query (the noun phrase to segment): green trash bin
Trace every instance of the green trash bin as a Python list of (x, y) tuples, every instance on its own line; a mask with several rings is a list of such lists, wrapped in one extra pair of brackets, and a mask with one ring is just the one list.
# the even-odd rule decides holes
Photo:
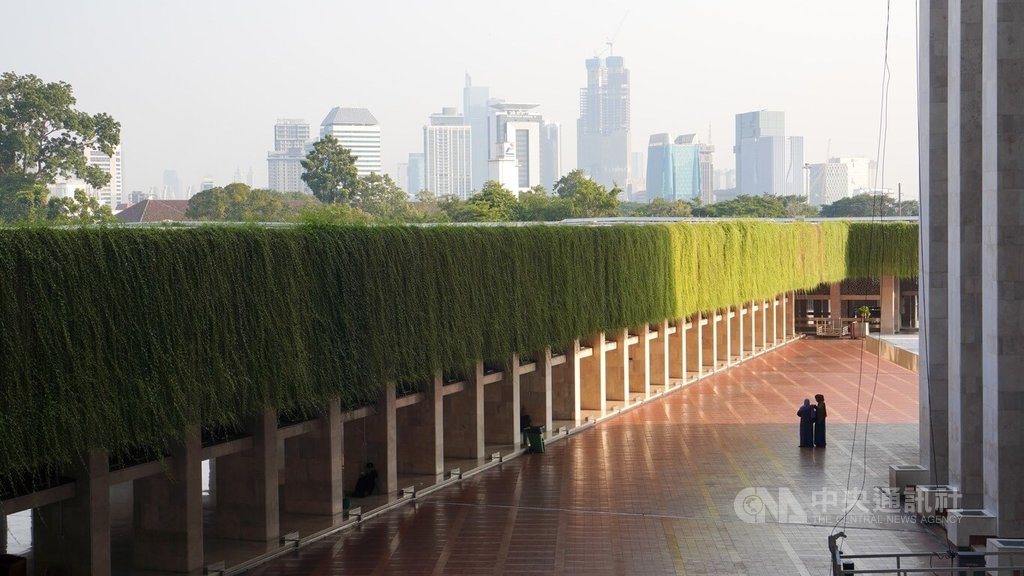
[(530, 426), (525, 429), (529, 452), (534, 453), (545, 453), (544, 439), (543, 435), (545, 430), (543, 426)]

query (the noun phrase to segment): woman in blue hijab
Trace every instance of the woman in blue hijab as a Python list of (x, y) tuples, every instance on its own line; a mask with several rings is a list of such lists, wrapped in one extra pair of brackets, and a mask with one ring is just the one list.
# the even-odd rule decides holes
[(800, 442), (799, 447), (814, 447), (814, 427), (816, 419), (816, 407), (810, 404), (810, 399), (804, 399), (803, 404), (798, 410), (797, 415), (800, 419)]

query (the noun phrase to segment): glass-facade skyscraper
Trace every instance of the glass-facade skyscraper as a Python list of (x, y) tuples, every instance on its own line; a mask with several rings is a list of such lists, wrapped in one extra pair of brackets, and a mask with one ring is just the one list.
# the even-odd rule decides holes
[(679, 200), (691, 201), (701, 197), (701, 170), (700, 161), (701, 145), (693, 134), (679, 136), (672, 142), (667, 132), (650, 136), (647, 157), (647, 173), (646, 177), (647, 197), (648, 201), (658, 198), (671, 202)]
[(766, 195), (803, 195), (803, 137), (785, 137), (785, 112), (760, 110), (736, 115), (736, 144), (734, 150), (736, 158), (736, 182), (737, 194), (755, 196)]

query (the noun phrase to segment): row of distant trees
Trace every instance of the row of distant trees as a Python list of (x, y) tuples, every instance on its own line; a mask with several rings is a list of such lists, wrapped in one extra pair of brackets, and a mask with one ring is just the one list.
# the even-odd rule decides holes
[[(702, 217), (750, 217), (773, 218), (820, 216), (833, 217), (917, 215), (917, 202), (904, 202), (898, 206), (889, 197), (857, 196), (817, 209), (808, 205), (802, 196), (744, 196), (710, 205), (657, 199), (648, 204), (620, 203), (618, 186), (610, 190), (575, 170), (558, 180), (550, 192), (540, 185), (517, 196), (493, 180), (467, 199), (437, 198), (428, 191), (421, 191), (413, 203), (388, 175), (358, 176), (353, 154), (330, 135), (316, 142), (303, 161), (303, 179), (314, 194), (283, 194), (235, 183), (202, 192), (191, 198), (185, 215), (199, 221), (297, 221), (331, 223), (371, 223), (553, 221), (564, 219), (627, 216)], [(46, 187), (60, 177), (78, 177), (96, 189), (108, 184), (110, 175), (86, 163), (83, 149), (94, 148), (111, 155), (120, 141), (120, 124), (107, 114), (92, 115), (76, 110), (71, 86), (63, 82), (46, 83), (32, 74), (21, 76), (10, 72), (0, 75), (0, 223), (92, 224), (116, 221), (110, 209), (80, 190), (70, 198), (48, 199)]]

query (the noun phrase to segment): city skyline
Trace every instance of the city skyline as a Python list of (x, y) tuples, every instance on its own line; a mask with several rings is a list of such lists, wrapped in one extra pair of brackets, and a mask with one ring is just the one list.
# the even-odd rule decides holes
[[(113, 114), (123, 125), (125, 191), (161, 186), (163, 170), (177, 170), (183, 190), (208, 175), (226, 184), (236, 167), (265, 165), (276, 118), (302, 118), (314, 123), (335, 105), (371, 109), (381, 124), (384, 172), (394, 175), (397, 165), (421, 147), (423, 118), (460, 97), (466, 73), (493, 93), (539, 103), (547, 121), (562, 124), (563, 173), (575, 166), (580, 87), (586, 84), (584, 61), (595, 56), (623, 55), (632, 76), (632, 149), (643, 149), (650, 134), (704, 132), (709, 123), (716, 150), (716, 167), (731, 168), (732, 122), (736, 113), (762, 109), (787, 111), (787, 132), (806, 136), (805, 161), (825, 162), (827, 147), (833, 156), (876, 156), (885, 3), (837, 2), (780, 6), (749, 2), (661, 5), (646, 2), (625, 7), (613, 2), (582, 3), (571, 0), (543, 10), (545, 17), (526, 35), (510, 37), (499, 49), (488, 36), (486, 22), (500, 17), (499, 8), (455, 1), (439, 6), (340, 6), (300, 1), (289, 11), (271, 10), (269, 4), (228, 2), (209, 5), (188, 1), (161, 8), (115, 0), (88, 7), (65, 1), (13, 5), (8, 11), (12, 21), (24, 23), (0, 39), (0, 68), (73, 84), (80, 109)], [(916, 117), (915, 18), (912, 5), (893, 5), (889, 58), (891, 72), (890, 119)], [(902, 182), (905, 195), (917, 196), (917, 141), (914, 122), (892, 122), (889, 130), (884, 188)], [(338, 36), (309, 34), (285, 45), (258, 41), (283, 26), (311, 26), (320, 18), (389, 23), (401, 38), (382, 43), (374, 26), (355, 27)], [(117, 68), (106, 62), (75, 62), (58, 56), (71, 50), (77, 31), (92, 23), (118, 33), (105, 42), (120, 54)], [(431, 23), (448, 19), (459, 12), (460, 33), (437, 39), (429, 33)], [(374, 58), (339, 59), (334, 55), (375, 43)], [(701, 50), (679, 50), (673, 39), (681, 34)], [(212, 36), (228, 49), (204, 49)], [(264, 187), (266, 174), (257, 169), (255, 184)], [(195, 139), (192, 128), (203, 125), (205, 138)]]

